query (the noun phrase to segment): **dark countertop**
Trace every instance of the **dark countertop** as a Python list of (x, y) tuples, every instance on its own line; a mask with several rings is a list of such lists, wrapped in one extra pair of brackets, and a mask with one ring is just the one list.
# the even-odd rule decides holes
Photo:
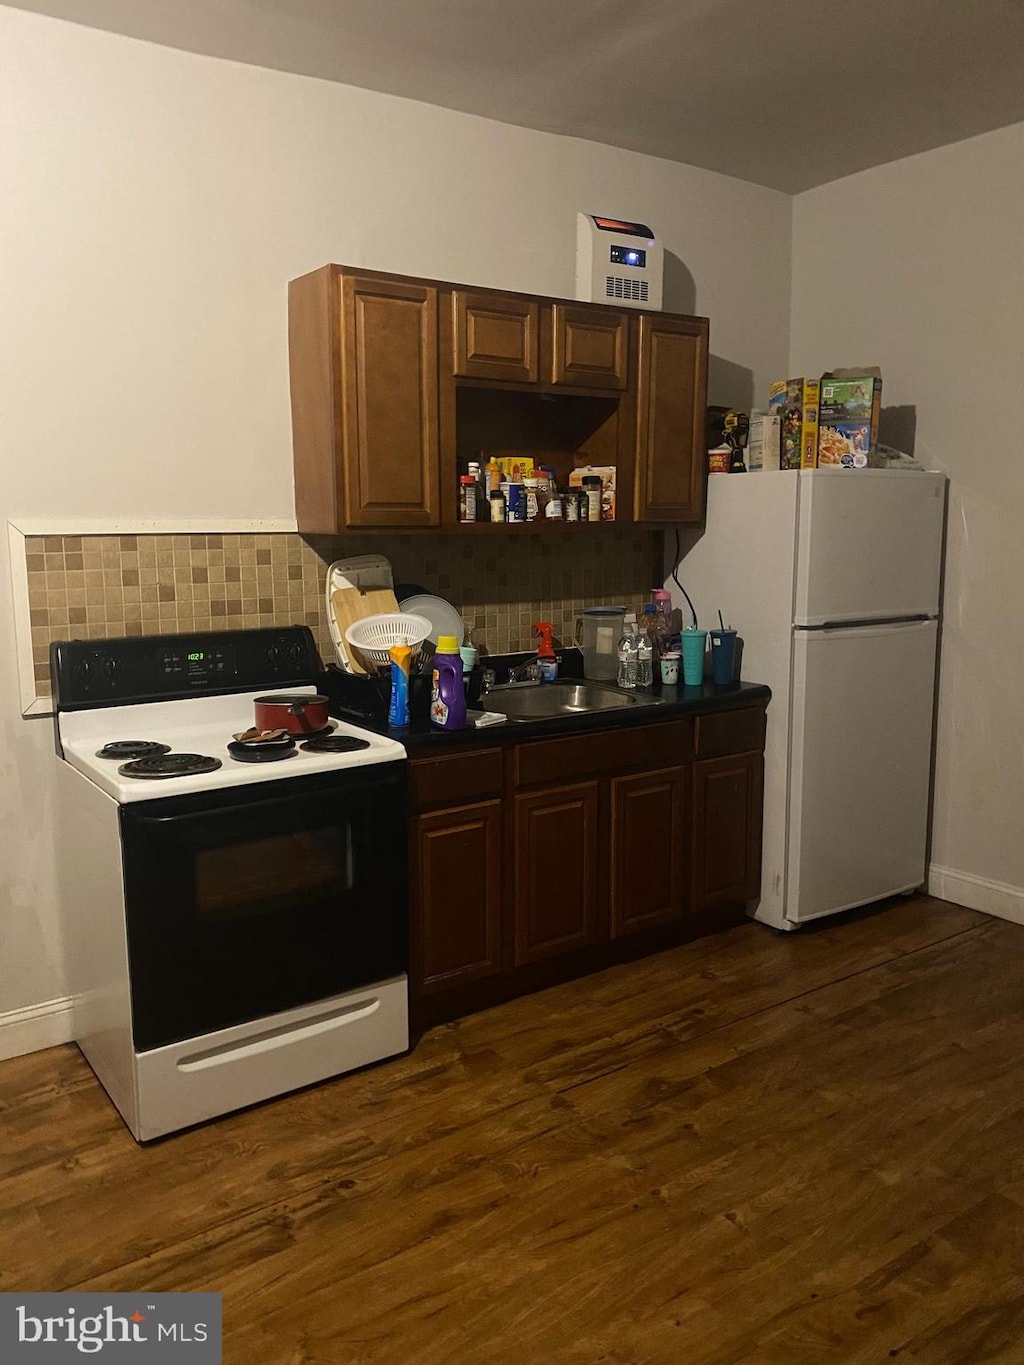
[[(453, 731), (436, 730), (427, 719), (415, 719), (407, 729), (394, 729), (332, 703), (330, 714), (398, 740), (413, 755), (475, 745), (489, 746), (587, 732), (594, 732), (655, 724), (696, 713), (731, 709), (771, 699), (770, 688), (765, 684), (741, 682), (719, 687), (706, 679), (702, 686), (672, 686), (656, 684), (650, 693), (665, 699), (661, 705), (630, 707), (615, 711), (591, 712), (533, 721), (513, 721)], [(567, 673), (562, 680), (572, 681), (571, 673)]]
[(491, 745), (572, 734), (655, 724), (689, 714), (730, 709), (755, 701), (771, 699), (768, 685), (742, 682), (720, 687), (706, 681), (703, 686), (667, 686), (651, 689), (653, 694), (665, 698), (662, 705), (630, 707), (615, 711), (592, 712), (534, 721), (513, 721), (456, 731), (438, 730), (427, 721), (416, 722), (405, 730), (383, 729), (384, 733), (404, 744), (410, 755), (473, 744)]

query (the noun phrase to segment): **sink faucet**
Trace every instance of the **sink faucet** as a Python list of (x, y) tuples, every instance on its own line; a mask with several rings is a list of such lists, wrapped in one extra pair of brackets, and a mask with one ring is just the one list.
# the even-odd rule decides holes
[(509, 672), (508, 679), (509, 683), (537, 682), (541, 680), (540, 668), (536, 661), (532, 661), (513, 667)]

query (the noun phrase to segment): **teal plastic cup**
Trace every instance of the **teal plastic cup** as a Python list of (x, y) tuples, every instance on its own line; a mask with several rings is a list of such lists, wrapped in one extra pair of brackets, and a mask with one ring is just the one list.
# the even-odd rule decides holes
[(681, 632), (683, 679), (685, 685), (700, 685), (703, 681), (707, 634), (704, 630), (688, 629)]

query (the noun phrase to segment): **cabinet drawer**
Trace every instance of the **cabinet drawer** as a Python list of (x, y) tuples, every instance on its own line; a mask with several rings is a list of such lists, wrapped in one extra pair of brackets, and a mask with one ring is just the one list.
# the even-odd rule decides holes
[(539, 306), (528, 299), (471, 293), (457, 289), (452, 295), (455, 353), (453, 359), (453, 371), (457, 375), (535, 383), (538, 379)]
[(628, 344), (628, 318), (623, 312), (571, 306), (558, 303), (552, 309), (553, 341), (553, 383), (559, 384), (619, 390), (626, 388)]
[(691, 751), (691, 721), (687, 719), (660, 725), (621, 729), (519, 745), (513, 753), (514, 784), (519, 787), (643, 766), (649, 767), (688, 762)]
[(695, 717), (694, 734), (694, 756), (700, 758), (711, 758), (728, 754), (762, 750), (764, 746), (765, 728), (765, 710), (759, 706), (703, 715)]
[(502, 749), (491, 748), (410, 760), (409, 782), (411, 803), (414, 809), (458, 804), (501, 794), (502, 782)]

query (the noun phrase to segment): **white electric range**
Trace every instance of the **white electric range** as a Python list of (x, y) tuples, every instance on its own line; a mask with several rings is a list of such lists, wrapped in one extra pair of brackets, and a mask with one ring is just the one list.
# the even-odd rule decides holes
[(406, 765), (401, 743), (335, 720), (322, 733), (240, 750), (234, 737), (252, 727), (256, 696), (313, 695), (320, 662), (307, 627), (57, 643), (51, 649), (59, 772), (58, 840), (67, 964), (77, 1042), (136, 1138), (141, 1142), (403, 1051), (408, 1047), (407, 960)]

